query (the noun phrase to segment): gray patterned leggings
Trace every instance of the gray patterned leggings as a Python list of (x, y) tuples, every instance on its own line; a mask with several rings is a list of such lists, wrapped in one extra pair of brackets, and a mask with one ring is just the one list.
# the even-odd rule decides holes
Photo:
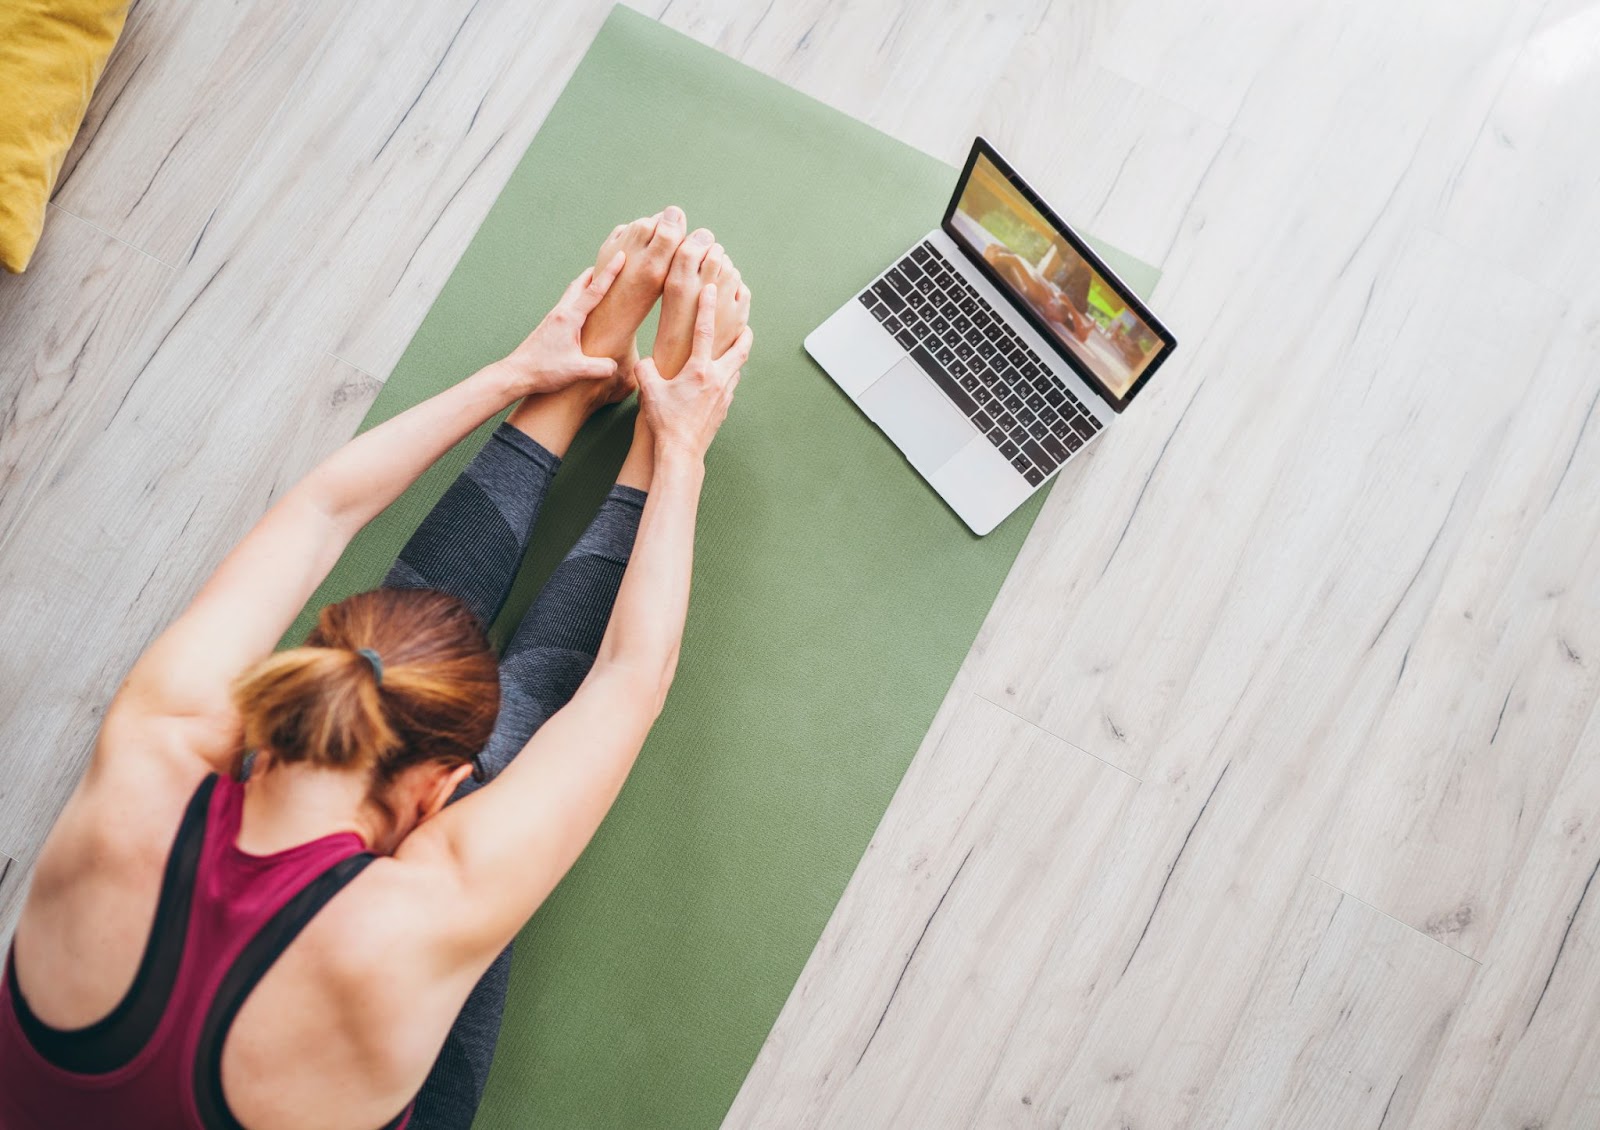
[[(501, 706), (494, 733), (480, 759), (490, 780), (524, 747), (531, 734), (570, 699), (594, 662), (634, 541), (646, 493), (620, 484), (613, 487), (586, 532), (554, 572), (508, 642), (500, 662)], [(431, 511), (401, 551), (384, 582), (386, 588), (431, 588), (458, 596), (488, 626), (504, 604), (550, 484), (561, 460), (510, 424), (501, 424)], [(409, 1130), (469, 1128), (484, 1092), (500, 1028), (509, 977), (511, 946), (496, 958), (467, 999), (417, 1099)], [(456, 799), (481, 785), (468, 778)]]

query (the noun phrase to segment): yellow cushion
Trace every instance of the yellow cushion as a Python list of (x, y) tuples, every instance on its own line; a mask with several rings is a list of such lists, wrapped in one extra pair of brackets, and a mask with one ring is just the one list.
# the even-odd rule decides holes
[(124, 24), (128, 0), (0, 0), (0, 265), (15, 273), (26, 267), (41, 234), (47, 204), (60, 168), (80, 125), (107, 58)]

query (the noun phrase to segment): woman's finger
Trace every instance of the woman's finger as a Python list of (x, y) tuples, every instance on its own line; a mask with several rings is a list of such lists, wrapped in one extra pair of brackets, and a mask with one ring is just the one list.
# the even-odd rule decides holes
[(717, 293), (716, 283), (709, 283), (700, 291), (692, 340), (691, 359), (698, 359), (709, 364), (713, 359)]
[(589, 284), (594, 274), (593, 268), (587, 268), (570, 283), (557, 303), (558, 308), (572, 304), (582, 292), (583, 288)]
[(618, 367), (616, 360), (611, 358), (595, 358), (585, 357), (578, 367), (577, 373), (580, 377), (595, 379), (608, 379), (616, 375)]
[(595, 308), (604, 297), (620, 273), (626, 260), (625, 252), (618, 250), (598, 273), (590, 271), (588, 280), (569, 301), (574, 311), (581, 315), (585, 316)]
[(724, 372), (738, 372), (749, 357), (753, 344), (753, 330), (747, 325), (742, 330), (739, 336), (717, 360), (717, 367)]
[(653, 359), (647, 357), (640, 360), (635, 367), (634, 375), (639, 387), (641, 398), (647, 398), (653, 395), (658, 385), (663, 382)]

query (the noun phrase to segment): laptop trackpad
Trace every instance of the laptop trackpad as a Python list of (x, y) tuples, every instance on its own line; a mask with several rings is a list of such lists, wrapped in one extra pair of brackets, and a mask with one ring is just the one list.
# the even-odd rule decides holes
[(976, 428), (950, 401), (914, 359), (907, 355), (857, 398), (858, 405), (897, 445), (916, 469), (926, 476), (933, 473), (976, 435)]

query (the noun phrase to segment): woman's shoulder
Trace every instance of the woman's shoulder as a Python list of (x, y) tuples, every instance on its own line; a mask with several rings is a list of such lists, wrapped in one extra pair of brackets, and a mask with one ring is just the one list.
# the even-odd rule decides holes
[(72, 793), (45, 842), (38, 861), (36, 878), (69, 877), (89, 862), (99, 867), (123, 860), (140, 864), (154, 860), (160, 868), (188, 801), (208, 773), (203, 764), (174, 755), (173, 751), (160, 749), (174, 738), (146, 728), (135, 731), (107, 726), (100, 734), (96, 746), (108, 743), (140, 743), (149, 757), (103, 756), (99, 749)]

